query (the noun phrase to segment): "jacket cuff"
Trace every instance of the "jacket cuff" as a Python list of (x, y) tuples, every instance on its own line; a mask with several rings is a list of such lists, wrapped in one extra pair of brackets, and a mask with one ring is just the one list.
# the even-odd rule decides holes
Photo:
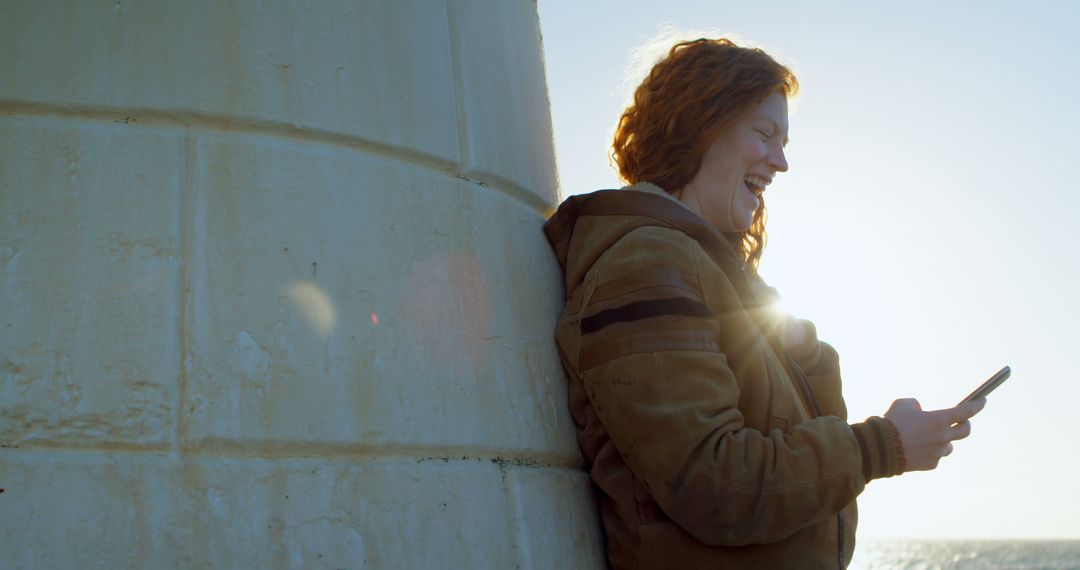
[(861, 423), (850, 425), (853, 431), (860, 449), (862, 460), (862, 471), (865, 481), (869, 482), (872, 479), (895, 476), (903, 473), (905, 466), (903, 448), (897, 431), (890, 421), (885, 418), (874, 416)]

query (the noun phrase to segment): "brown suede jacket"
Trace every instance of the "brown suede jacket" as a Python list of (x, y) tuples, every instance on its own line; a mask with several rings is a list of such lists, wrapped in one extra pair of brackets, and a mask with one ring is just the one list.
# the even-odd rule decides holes
[(898, 451), (889, 423), (878, 417), (849, 426), (841, 390), (838, 357), (830, 346), (818, 340), (812, 325), (805, 321), (807, 342), (790, 350), (781, 347), (771, 311), (755, 298), (738, 255), (721, 234), (663, 190), (647, 183), (625, 189), (600, 191), (567, 199), (543, 228), (565, 273), (566, 305), (555, 335), (570, 383), (570, 404), (581, 447), (599, 491), (610, 561), (615, 568), (844, 568), (852, 556), (857, 513), (854, 499), (872, 478), (900, 474)]

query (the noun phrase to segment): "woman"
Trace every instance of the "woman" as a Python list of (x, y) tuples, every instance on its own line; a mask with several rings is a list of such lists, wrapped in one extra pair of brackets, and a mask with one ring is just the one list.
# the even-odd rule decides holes
[(773, 312), (771, 291), (755, 273), (765, 244), (763, 193), (778, 172), (786, 172), (787, 100), (799, 87), (793, 73), (760, 50), (740, 47), (725, 39), (677, 43), (638, 88), (620, 120), (612, 155), (628, 187), (569, 198), (544, 227), (565, 273), (567, 302), (555, 335), (570, 382), (571, 407), (582, 449), (599, 492), (610, 561), (615, 568), (844, 568), (854, 552), (855, 498), (871, 480), (934, 467), (971, 428), (967, 420), (983, 407), (984, 399), (954, 409), (923, 412), (915, 400), (896, 400), (884, 416), (847, 424), (836, 351), (817, 339), (813, 324)]

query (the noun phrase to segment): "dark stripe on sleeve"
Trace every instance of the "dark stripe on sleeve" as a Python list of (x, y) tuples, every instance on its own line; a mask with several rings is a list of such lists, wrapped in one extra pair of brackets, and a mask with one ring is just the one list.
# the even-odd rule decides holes
[(883, 420), (877, 419), (871, 422), (871, 426), (873, 427), (873, 432), (876, 444), (880, 454), (881, 464), (879, 473), (886, 476), (888, 467), (886, 456), (886, 443), (882, 433), (883, 429), (887, 429), (883, 425)]
[(676, 315), (702, 317), (709, 317), (714, 315), (702, 302), (684, 297), (665, 299), (637, 301), (612, 309), (604, 310), (581, 320), (581, 334), (588, 334), (598, 331), (612, 324), (639, 320), (666, 315)]
[(870, 453), (868, 447), (868, 443), (865, 439), (863, 432), (857, 428), (853, 430), (860, 450), (862, 462), (862, 472), (865, 480), (870, 481), (872, 474), (872, 469)]

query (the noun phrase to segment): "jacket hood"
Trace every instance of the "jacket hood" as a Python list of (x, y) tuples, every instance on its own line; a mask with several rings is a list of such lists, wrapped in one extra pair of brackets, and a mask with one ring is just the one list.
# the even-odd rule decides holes
[(628, 233), (642, 226), (660, 226), (679, 230), (697, 240), (723, 268), (742, 271), (742, 264), (735, 251), (722, 234), (672, 196), (653, 184), (644, 182), (617, 190), (602, 190), (570, 197), (561, 204), (556, 212), (544, 225), (544, 232), (554, 251), (565, 277), (565, 292), (568, 299), (589, 270), (606, 250)]

